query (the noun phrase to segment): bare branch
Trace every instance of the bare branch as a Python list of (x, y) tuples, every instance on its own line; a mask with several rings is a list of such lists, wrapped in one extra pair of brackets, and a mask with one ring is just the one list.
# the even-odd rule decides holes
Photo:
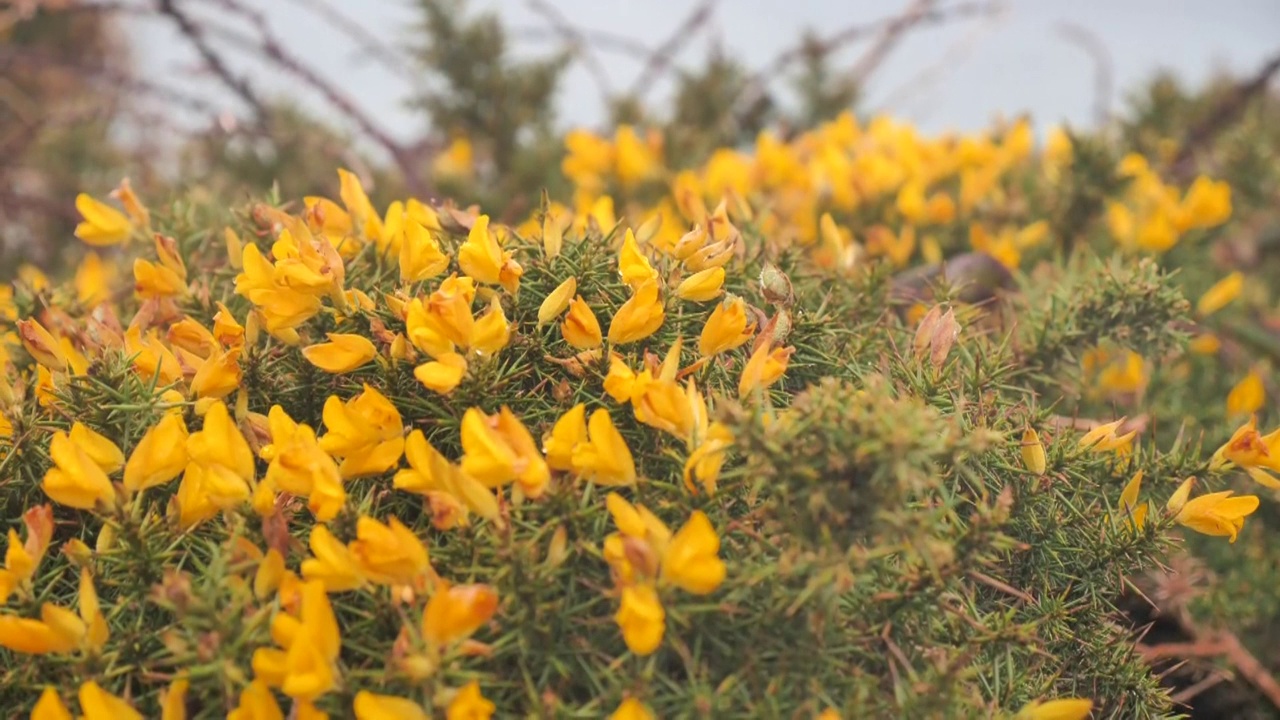
[(1173, 176), (1185, 182), (1195, 171), (1195, 155), (1225, 129), (1239, 119), (1253, 98), (1267, 91), (1274, 77), (1280, 73), (1280, 51), (1276, 51), (1251, 77), (1236, 85), (1216, 107), (1203, 120), (1192, 127), (1180, 144), (1180, 150), (1172, 164)]
[(176, 0), (157, 0), (156, 8), (158, 13), (171, 19), (201, 57), (205, 65), (226, 86), (251, 108), (255, 116), (260, 122), (265, 120), (268, 115), (266, 108), (246, 78), (236, 75), (210, 43), (202, 26), (182, 9), (178, 7)]
[(411, 62), (401, 53), (361, 25), (358, 21), (343, 13), (327, 0), (288, 0), (291, 2), (310, 11), (321, 19), (333, 29), (346, 35), (358, 46), (365, 56), (403, 77), (411, 79), (415, 77)]
[[(654, 49), (629, 36), (604, 30), (584, 28), (575, 28), (576, 33), (586, 42), (601, 52), (609, 52), (627, 56), (640, 61), (649, 61), (654, 55)], [(514, 39), (539, 40), (558, 40), (563, 38), (563, 34), (553, 29), (537, 27), (516, 26), (509, 29)]]
[(633, 83), (628, 95), (638, 100), (642, 98), (655, 83), (658, 77), (670, 67), (675, 57), (695, 35), (697, 31), (711, 19), (716, 5), (716, 0), (702, 0), (668, 38), (653, 51), (646, 65)]
[(937, 61), (886, 95), (880, 106), (886, 108), (898, 108), (914, 97), (934, 86), (940, 77), (948, 71), (960, 66), (969, 55), (979, 46), (982, 39), (991, 29), (1008, 8), (1008, 4), (1003, 0), (991, 0), (984, 9), (991, 22), (980, 22), (960, 40), (952, 45)]
[[(359, 131), (384, 149), (397, 167), (410, 191), (416, 194), (424, 194), (429, 190), (420, 173), (422, 165), (419, 149), (403, 145), (390, 135), (348, 96), (333, 84), (291, 53), (272, 31), (264, 16), (239, 0), (208, 0), (209, 4), (216, 6), (226, 12), (246, 19), (257, 31), (257, 39), (229, 32), (218, 33), (221, 40), (261, 59), (305, 84), (324, 98), (327, 102), (355, 125)], [(162, 4), (173, 5), (176, 0), (159, 0)], [(204, 38), (204, 27), (196, 25), (200, 32), (199, 37)]]
[(860, 85), (864, 84), (867, 79), (899, 43), (906, 32), (922, 21), (926, 14), (933, 10), (938, 0), (914, 0), (902, 13), (885, 24), (873, 43), (859, 60), (855, 62), (848, 74)]
[(612, 95), (611, 83), (605, 70), (599, 59), (594, 53), (591, 45), (582, 32), (571, 23), (556, 7), (546, 0), (526, 0), (529, 7), (536, 13), (546, 19), (552, 30), (560, 36), (576, 57), (580, 59), (596, 84), (602, 100), (607, 101)]
[(1101, 127), (1110, 120), (1110, 106), (1114, 91), (1114, 64), (1108, 48), (1094, 32), (1082, 26), (1067, 22), (1057, 24), (1057, 31), (1067, 41), (1081, 48), (1090, 56), (1094, 66), (1094, 83), (1093, 112), (1095, 124)]
[[(761, 97), (772, 80), (783, 75), (793, 65), (814, 51), (813, 43), (802, 42), (780, 53), (754, 73), (746, 83), (734, 105), (738, 110), (753, 105)], [(868, 23), (855, 24), (836, 31), (818, 41), (816, 47), (818, 54), (825, 55), (835, 52), (875, 34), (885, 32), (886, 28), (901, 20), (900, 16), (892, 16)], [(913, 22), (913, 27), (944, 24), (951, 21), (990, 15), (999, 11), (1000, 3), (988, 1), (961, 3), (924, 12)]]

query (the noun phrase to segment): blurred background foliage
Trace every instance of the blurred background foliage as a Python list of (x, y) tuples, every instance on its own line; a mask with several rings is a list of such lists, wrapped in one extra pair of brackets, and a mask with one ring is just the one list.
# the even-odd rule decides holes
[[(123, 176), (154, 202), (192, 192), (237, 200), (276, 185), (281, 198), (320, 194), (331, 186), (334, 166), (348, 166), (361, 175), (378, 206), (409, 193), (478, 205), (510, 223), (530, 215), (542, 190), (568, 204), (572, 187), (561, 168), (567, 147), (556, 111), (557, 92), (574, 62), (588, 64), (587, 39), (561, 17), (556, 26), (566, 41), (562, 50), (534, 60), (515, 58), (499, 17), (470, 8), (464, 0), (417, 0), (420, 24), (405, 34), (419, 88), (410, 104), (422, 115), (422, 138), (408, 144), (378, 135), (376, 121), (356, 108), (335, 108), (362, 131), (353, 135), (287, 97), (263, 99), (220, 61), (210, 35), (188, 12), (198, 0), (166, 0), (125, 7), (172, 19), (208, 66), (252, 111), (232, 118), (195, 94), (147, 83), (136, 74), (116, 5), (24, 0), (0, 9), (0, 276), (10, 280), (25, 262), (59, 272), (76, 245), (72, 232), (78, 218), (71, 201), (79, 191), (112, 187)], [(1079, 167), (1095, 154), (1106, 169), (1130, 151), (1150, 157), (1161, 175), (1187, 183), (1200, 172), (1227, 181), (1233, 190), (1231, 225), (1202, 241), (1181, 243), (1158, 259), (1166, 269), (1176, 269), (1187, 296), (1193, 299), (1225, 274), (1238, 268), (1257, 278), (1234, 308), (1204, 321), (1223, 340), (1223, 352), (1155, 366), (1143, 394), (1158, 445), (1182, 439), (1215, 443), (1229, 424), (1222, 399), (1250, 368), (1261, 368), (1269, 396), (1277, 396), (1274, 369), (1280, 361), (1280, 318), (1274, 281), (1280, 265), (1280, 98), (1270, 82), (1280, 65), (1280, 56), (1248, 78), (1221, 76), (1195, 89), (1166, 74), (1130, 91), (1128, 104), (1109, 123), (1075, 135)], [(1153, 654), (1153, 665), (1183, 698), (1198, 717), (1279, 717), (1280, 634), (1280, 504), (1266, 501), (1235, 547), (1210, 539), (1191, 539), (1168, 573), (1140, 580), (1130, 606), (1133, 626), (1145, 630), (1144, 647), (1183, 642), (1186, 653)], [(872, 52), (852, 70), (829, 62), (835, 43), (809, 34), (761, 76), (724, 51), (710, 53), (696, 69), (671, 67), (665, 60), (699, 17), (695, 13), (654, 55), (634, 87), (603, 98), (613, 123), (639, 127), (639, 143), (661, 152), (671, 170), (701, 165), (717, 147), (751, 147), (765, 128), (784, 136), (857, 108), (862, 84), (877, 62)], [(330, 90), (264, 31), (261, 37), (238, 39), (242, 52), (258, 52), (322, 94)], [(201, 119), (182, 128), (179, 143), (161, 143), (152, 131), (173, 121), (145, 108), (142, 98), (181, 108)], [(1073, 236), (1071, 223), (1097, 217), (1086, 206), (1055, 209), (1052, 218), (1059, 237)], [(671, 102), (658, 106), (647, 94), (658, 74), (670, 75), (676, 85)], [(1246, 647), (1262, 667), (1244, 667), (1230, 651), (1231, 641)], [(1105, 405), (1121, 416), (1128, 406), (1113, 399), (1081, 403), (1078, 413)], [(226, 12), (252, 13), (252, 7), (233, 0), (208, 0)], [(1279, 417), (1264, 406), (1259, 424), (1271, 428)], [(1230, 639), (1198, 654), (1207, 637)]]

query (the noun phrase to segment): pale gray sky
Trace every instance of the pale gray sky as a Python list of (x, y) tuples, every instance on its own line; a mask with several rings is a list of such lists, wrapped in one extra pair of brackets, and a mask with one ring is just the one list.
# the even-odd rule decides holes
[[(913, 32), (875, 74), (868, 85), (865, 108), (886, 111), (918, 123), (927, 130), (972, 129), (985, 125), (996, 115), (1031, 111), (1039, 127), (1063, 121), (1079, 125), (1090, 123), (1094, 93), (1093, 62), (1082, 48), (1065, 41), (1057, 28), (1063, 21), (1085, 28), (1104, 44), (1112, 58), (1115, 92), (1111, 106), (1120, 107), (1124, 94), (1162, 67), (1173, 69), (1191, 83), (1203, 80), (1215, 69), (1249, 71), (1280, 46), (1280, 0), (1009, 0), (999, 19), (967, 20)], [(714, 41), (756, 68), (795, 43), (804, 28), (828, 32), (895, 13), (907, 4), (898, 0), (721, 0), (708, 32), (685, 48), (675, 60), (680, 65), (697, 64)], [(422, 120), (403, 106), (413, 82), (361, 57), (352, 41), (305, 9), (306, 0), (246, 0), (265, 12), (274, 31), (299, 55), (333, 80), (397, 137), (413, 137)], [(660, 43), (696, 3), (692, 0), (548, 0), (579, 26), (627, 34), (652, 46)], [(194, 75), (195, 56), (168, 23), (157, 20), (138, 20), (144, 40), (137, 49), (139, 63), (153, 79), (196, 89), (233, 110), (241, 109), (211, 78)], [(412, 40), (414, 13), (411, 0), (326, 0), (370, 32), (396, 44)], [(571, 73), (560, 97), (561, 120), (564, 125), (593, 125), (603, 119), (598, 91), (589, 74), (579, 67)], [(473, 7), (495, 9), (512, 28), (547, 27), (525, 0), (472, 0)], [(264, 92), (301, 93), (309, 105), (321, 110), (325, 104), (284, 77), (249, 63), (244, 69)], [(599, 51), (599, 56), (614, 87), (627, 88), (640, 70), (640, 63), (622, 53)], [(535, 54), (556, 48), (554, 38), (517, 40), (517, 52)], [(838, 57), (851, 62), (866, 45), (855, 45)], [(669, 88), (659, 86), (649, 95), (656, 104), (663, 101)]]

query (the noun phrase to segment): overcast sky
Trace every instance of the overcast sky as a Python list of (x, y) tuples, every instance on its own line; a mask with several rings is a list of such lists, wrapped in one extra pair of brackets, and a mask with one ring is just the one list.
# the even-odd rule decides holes
[[(1112, 108), (1122, 107), (1124, 94), (1160, 68), (1171, 68), (1193, 84), (1217, 69), (1249, 71), (1280, 47), (1280, 0), (1007, 0), (1004, 12), (994, 18), (961, 21), (913, 32), (875, 73), (866, 89), (865, 108), (892, 112), (929, 130), (978, 128), (997, 115), (1031, 111), (1040, 127), (1059, 122), (1087, 125), (1093, 116), (1095, 63), (1082, 47), (1063, 38), (1062, 23), (1085, 29), (1107, 49), (1114, 86)], [(906, 6), (898, 0), (720, 0), (709, 28), (673, 59), (680, 66), (699, 63), (715, 42), (751, 67), (759, 67), (793, 44), (806, 27), (827, 33), (855, 24), (876, 21)], [(299, 55), (329, 77), (397, 137), (411, 137), (420, 130), (421, 119), (403, 106), (414, 82), (362, 57), (354, 41), (307, 9), (308, 0), (246, 0), (265, 11), (272, 29)], [(547, 0), (580, 27), (624, 33), (651, 46), (661, 43), (696, 3), (692, 0)], [(153, 79), (196, 89), (233, 110), (242, 109), (209, 78), (194, 74), (199, 62), (169, 24), (156, 20), (137, 20), (144, 35), (136, 50), (138, 62)], [(413, 0), (324, 0), (372, 34), (398, 45), (413, 40)], [(546, 33), (530, 35), (522, 30), (547, 27), (546, 20), (531, 10), (529, 0), (471, 0), (472, 7), (496, 10), (509, 26), (522, 31), (515, 42), (516, 52), (535, 55), (558, 47)], [(585, 70), (575, 66), (558, 99), (564, 125), (593, 125), (603, 118), (597, 85)], [(606, 47), (596, 52), (612, 86), (624, 90), (634, 80), (643, 63)], [(250, 79), (266, 93), (301, 93), (312, 108), (323, 109), (324, 101), (301, 92), (288, 78), (249, 66)], [(838, 58), (851, 64), (866, 45), (854, 45)], [(648, 97), (661, 104), (669, 88), (658, 85)], [(958, 0), (940, 0), (940, 8)]]

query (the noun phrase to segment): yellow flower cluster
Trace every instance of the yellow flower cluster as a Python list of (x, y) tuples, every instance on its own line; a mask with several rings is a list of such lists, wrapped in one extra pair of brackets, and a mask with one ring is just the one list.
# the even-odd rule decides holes
[[(734, 432), (714, 414), (725, 402), (765, 409), (806, 358), (791, 333), (791, 280), (767, 262), (757, 283), (741, 277), (746, 258), (800, 252), (816, 274), (843, 281), (878, 260), (898, 268), (968, 247), (1015, 269), (1050, 238), (1049, 223), (1010, 211), (1018, 175), (1039, 172), (1055, 183), (1072, 164), (1071, 140), (1055, 131), (1037, 158), (1030, 124), (1020, 120), (988, 135), (928, 137), (884, 118), (862, 126), (848, 114), (788, 140), (762, 133), (752, 152), (719, 149), (700, 167), (674, 172), (664, 164), (661, 138), (624, 125), (609, 139), (578, 131), (567, 136), (563, 173), (574, 183), (573, 208), (551, 202), (514, 228), (481, 214), (405, 199), (379, 212), (354, 174), (339, 170), (339, 200), (309, 196), (297, 213), (257, 204), (249, 212), (254, 237), (225, 229), (225, 259), (152, 230), (152, 216), (124, 181), (115, 193), (124, 211), (81, 194), (78, 237), (105, 253), (132, 253), (132, 294), (117, 292), (114, 258), (89, 253), (75, 274), (73, 309), (49, 307), (20, 319), (11, 290), (0, 298), (0, 317), (15, 330), (0, 346), (0, 438), (27, 427), (50, 459), (39, 487), (57, 507), (93, 514), (103, 524), (94, 549), (71, 539), (62, 548), (79, 569), (76, 609), (38, 602), (37, 572), (53, 540), (54, 508), (45, 504), (25, 512), (26, 540), (11, 529), (0, 581), (0, 601), (22, 599), (0, 614), (0, 646), (22, 653), (101, 658), (112, 636), (95, 585), (94, 555), (108, 552), (125, 528), (164, 523), (187, 538), (218, 525), (263, 527), (264, 547), (237, 536), (225, 544), (255, 566), (245, 590), (270, 610), (268, 643), (256, 646), (229, 718), (282, 717), (281, 696), (292, 700), (292, 717), (321, 718), (326, 695), (353, 688), (355, 718), (428, 718), (431, 703), (359, 690), (363, 677), (343, 675), (344, 638), (333, 596), (388, 597), (400, 631), (390, 664), (400, 676), (421, 682), (488, 653), (481, 630), (504, 619), (498, 591), (488, 582), (453, 582), (468, 570), (443, 567), (407, 514), (376, 512), (358, 483), (389, 477), (391, 489), (421, 497), (432, 528), (456, 538), (485, 525), (508, 530), (516, 506), (549, 501), (584, 483), (616, 490), (599, 499), (617, 527), (598, 548), (614, 581), (606, 591), (623, 643), (635, 656), (656, 653), (670, 629), (666, 613), (688, 595), (710, 596), (731, 576), (721, 553), (721, 536), (706, 513), (680, 508), (675, 532), (648, 507), (625, 498), (653, 472), (640, 450), (678, 442), (675, 491), (711, 499), (734, 450)], [(1201, 177), (1181, 198), (1140, 161), (1127, 157), (1128, 195), (1108, 208), (1107, 224), (1121, 247), (1164, 252), (1188, 231), (1219, 225), (1231, 214), (1227, 187)], [(59, 418), (70, 393), (111, 362), (124, 362), (148, 393), (154, 420), (109, 439), (102, 418)], [(564, 355), (545, 358), (563, 373), (539, 381), (563, 405), (546, 418), (475, 398), (503, 364), (539, 339)], [(1168, 517), (1195, 531), (1235, 539), (1258, 498), (1221, 492), (1190, 498), (1190, 480), (1167, 503)], [(1280, 445), (1249, 422), (1214, 457), (1212, 471), (1236, 465), (1267, 487), (1280, 487)], [(1130, 350), (1098, 349), (1083, 360), (1092, 385), (1108, 398), (1142, 396), (1149, 364)], [(262, 369), (283, 357), (318, 378), (314, 412), (280, 404), (260, 387)], [(954, 312), (927, 314), (915, 350), (941, 368), (960, 331)], [(451, 718), (488, 718), (497, 711), (476, 681), (431, 698)], [(1117, 420), (1088, 431), (1077, 445), (1086, 452), (1131, 454), (1136, 434)], [(79, 712), (88, 718), (140, 716), (90, 680), (79, 686)], [(1017, 717), (1083, 717), (1092, 703), (1074, 699), (1032, 704)], [(1252, 414), (1264, 402), (1261, 381), (1252, 373), (1228, 398), (1230, 412)], [(1036, 476), (1049, 472), (1049, 456), (1036, 430), (1026, 428), (1021, 444), (1023, 463)], [(1219, 311), (1240, 293), (1241, 277), (1233, 274), (1201, 298), (1201, 317)], [(406, 387), (421, 401), (445, 403), (455, 423), (433, 423), (406, 410)], [(1128, 527), (1145, 527), (1139, 472), (1120, 496)], [(459, 139), (436, 165), (441, 174), (464, 176), (471, 166), (469, 143)], [(184, 718), (188, 678), (178, 676), (161, 701), (165, 720)], [(32, 717), (70, 717), (63, 695), (48, 688)], [(289, 522), (304, 504), (306, 554), (290, 549)], [(612, 717), (653, 718), (642, 700), (628, 696)], [(568, 261), (566, 246), (605, 237), (582, 264)], [(49, 416), (33, 427), (19, 410), (28, 391)], [(10, 356), (19, 345), (33, 362), (25, 368)], [(769, 248), (748, 247), (747, 228)], [(28, 271), (26, 285), (49, 284)], [(601, 288), (599, 267), (614, 281)]]

